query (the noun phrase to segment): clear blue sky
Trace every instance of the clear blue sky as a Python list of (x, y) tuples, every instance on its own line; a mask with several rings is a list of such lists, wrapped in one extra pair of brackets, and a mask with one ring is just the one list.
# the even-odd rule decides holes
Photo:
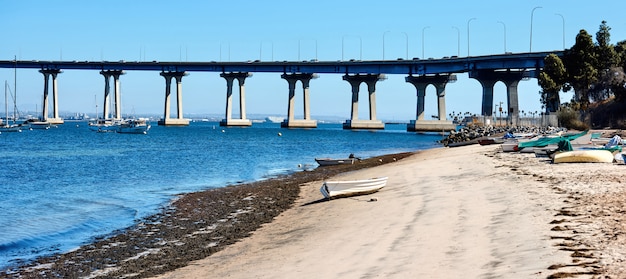
[[(2, 35), (0, 59), (11, 60), (16, 56), (20, 60), (197, 61), (298, 60), (332, 60), (355, 59), (371, 60), (383, 58), (383, 41), (386, 59), (421, 57), (466, 56), (469, 48), (470, 55), (496, 54), (506, 52), (527, 52), (530, 48), (531, 11), (540, 5), (534, 12), (532, 50), (537, 52), (563, 49), (563, 33), (566, 47), (572, 46), (579, 30), (584, 29), (594, 36), (602, 20), (608, 20), (613, 44), (626, 38), (626, 22), (623, 18), (626, 2), (562, 1), (335, 1), (162, 1), (158, 0), (134, 1), (111, 0), (107, 1), (43, 1), (1, 0), (0, 27)], [(103, 77), (96, 71), (65, 70), (58, 78), (60, 111), (95, 112), (95, 99), (100, 105), (104, 89)], [(163, 113), (164, 79), (155, 72), (128, 71), (121, 79), (123, 113)], [(193, 73), (183, 79), (184, 113), (224, 114), (226, 83), (217, 73)], [(287, 115), (287, 83), (278, 74), (256, 73), (246, 81), (247, 114)], [(404, 81), (404, 75), (392, 75), (377, 85), (378, 118), (386, 120), (407, 120), (415, 118), (416, 102), (416, 89)], [(311, 109), (313, 115), (329, 115), (350, 118), (350, 85), (341, 79), (341, 75), (323, 74), (311, 83)], [(457, 83), (447, 85), (446, 111), (481, 113), (481, 89), (478, 81), (460, 73)], [(44, 77), (35, 70), (17, 70), (18, 109), (33, 111), (40, 108)], [(520, 111), (540, 111), (537, 79), (530, 79), (519, 84)], [(427, 118), (436, 113), (435, 89), (431, 86), (427, 90), (425, 107)], [(506, 102), (506, 90), (502, 82), (495, 85), (494, 103)], [(359, 117), (367, 118), (366, 88), (363, 84)], [(13, 69), (1, 69), (0, 79), (13, 85)], [(301, 94), (297, 96), (297, 114), (301, 114)], [(470, 24), (470, 40), (468, 46), (468, 21), (474, 17)], [(572, 94), (564, 94), (563, 101), (569, 100)], [(564, 34), (561, 15), (565, 21)], [(298, 82), (298, 94), (302, 91)]]

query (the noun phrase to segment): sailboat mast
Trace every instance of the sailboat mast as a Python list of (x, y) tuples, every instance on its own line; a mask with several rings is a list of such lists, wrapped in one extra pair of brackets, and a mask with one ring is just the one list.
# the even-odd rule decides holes
[(98, 109), (97, 100), (97, 96), (98, 95), (94, 94), (94, 98), (95, 110), (95, 119), (98, 119)]
[(6, 114), (5, 119), (6, 123), (3, 125), (8, 125), (8, 100), (7, 93), (8, 83), (5, 79), (5, 112)]
[(17, 112), (17, 86), (16, 88), (17, 80), (17, 59), (15, 55), (14, 58), (14, 87), (13, 94), (14, 92), (13, 99), (14, 103), (13, 112), (13, 116), (14, 122), (16, 121), (18, 117)]

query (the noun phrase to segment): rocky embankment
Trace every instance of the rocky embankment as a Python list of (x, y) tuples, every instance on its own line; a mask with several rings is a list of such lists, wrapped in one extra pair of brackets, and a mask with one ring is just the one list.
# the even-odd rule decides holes
[(564, 128), (558, 128), (549, 126), (547, 127), (530, 127), (522, 126), (512, 127), (474, 126), (473, 125), (464, 127), (457, 131), (450, 131), (448, 136), (440, 141), (444, 146), (448, 146), (461, 143), (475, 143), (479, 138), (494, 137), (503, 137), (506, 133), (517, 134), (533, 134), (537, 135), (554, 133), (567, 130)]

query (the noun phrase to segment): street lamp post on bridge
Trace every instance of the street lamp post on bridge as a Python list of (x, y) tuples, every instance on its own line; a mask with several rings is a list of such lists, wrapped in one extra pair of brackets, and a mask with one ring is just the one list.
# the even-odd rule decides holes
[(424, 56), (424, 50), (425, 46), (424, 41), (424, 35), (425, 29), (427, 29), (431, 27), (429, 26), (425, 26), (427, 27), (423, 27), (422, 32), (422, 59), (426, 58)]
[(405, 58), (406, 59), (408, 60), (408, 51), (409, 47), (408, 38), (408, 34), (406, 32), (402, 32), (405, 36), (405, 38), (406, 51), (405, 56), (406, 54)]
[(470, 22), (474, 20), (476, 20), (476, 18), (472, 18), (467, 21), (467, 45), (468, 53), (467, 55), (469, 58), (470, 54)]
[(533, 20), (534, 12), (536, 9), (543, 8), (540, 6), (536, 6), (538, 7), (534, 7), (531, 12), (530, 29), (530, 48), (529, 52), (532, 52), (532, 42)]
[(382, 60), (385, 60), (385, 35), (391, 31), (386, 31), (383, 33), (382, 42)]
[[(230, 44), (228, 41), (227, 45), (228, 43), (228, 60), (230, 63)], [(220, 61), (222, 61), (222, 43), (220, 43)]]
[[(274, 47), (273, 42), (270, 41), (271, 47), (271, 61), (275, 60), (274, 59)], [(262, 60), (262, 54), (263, 42), (260, 43), (259, 51), (260, 55), (259, 56), (259, 60)]]
[[(405, 36), (406, 54), (406, 58), (408, 61), (408, 34), (405, 32), (400, 32)], [(392, 31), (385, 31), (383, 34), (383, 43), (382, 47), (383, 51), (383, 60), (385, 60), (385, 35)]]

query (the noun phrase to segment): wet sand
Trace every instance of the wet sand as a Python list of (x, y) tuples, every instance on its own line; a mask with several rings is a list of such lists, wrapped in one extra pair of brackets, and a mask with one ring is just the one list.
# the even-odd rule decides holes
[[(24, 278), (38, 278), (37, 273), (72, 268), (63, 277), (110, 278), (115, 277), (142, 278), (162, 274), (154, 278), (484, 278), (626, 278), (626, 219), (626, 194), (624, 187), (626, 166), (622, 164), (553, 164), (532, 154), (501, 153), (496, 145), (486, 146), (473, 145), (455, 148), (442, 148), (421, 152), (382, 166), (375, 158), (363, 166), (376, 166), (359, 170), (343, 169), (325, 169), (323, 174), (302, 172), (302, 181), (295, 176), (272, 182), (266, 190), (255, 190), (253, 185), (230, 187), (223, 191), (210, 191), (184, 196), (174, 204), (174, 208), (126, 233), (91, 246), (80, 253), (61, 255), (56, 262), (23, 269)], [(388, 185), (375, 194), (325, 201), (319, 192), (322, 181), (329, 179), (360, 179), (377, 176), (389, 176)], [(212, 216), (205, 213), (219, 211), (229, 214)], [(401, 155), (383, 158), (386, 163)], [(114, 254), (115, 261), (105, 261)], [(79, 273), (76, 263), (83, 263)], [(143, 243), (151, 245), (134, 246)]]

